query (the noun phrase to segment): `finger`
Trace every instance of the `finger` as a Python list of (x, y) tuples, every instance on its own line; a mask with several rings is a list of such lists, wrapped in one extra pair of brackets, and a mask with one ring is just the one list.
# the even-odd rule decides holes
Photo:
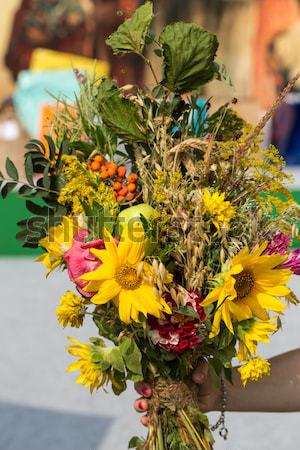
[(206, 380), (208, 376), (208, 365), (207, 361), (203, 359), (203, 360), (200, 361), (195, 371), (193, 372), (192, 379), (196, 384), (203, 384)]
[(151, 397), (152, 393), (151, 388), (146, 382), (140, 382), (135, 384), (135, 389), (138, 393), (144, 397), (148, 398)]
[(148, 425), (148, 416), (142, 416), (140, 420), (140, 421), (142, 425), (147, 427)]
[(148, 404), (147, 400), (143, 399), (139, 399), (135, 401), (134, 406), (135, 410), (138, 412), (146, 412), (148, 409)]

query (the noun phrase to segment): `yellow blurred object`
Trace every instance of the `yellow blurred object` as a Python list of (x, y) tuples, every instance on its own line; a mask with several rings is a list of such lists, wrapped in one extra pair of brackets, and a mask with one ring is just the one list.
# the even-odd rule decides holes
[(108, 62), (100, 60), (95, 60), (85, 57), (69, 53), (60, 52), (53, 50), (41, 48), (37, 48), (33, 51), (30, 63), (30, 70), (35, 71), (67, 69), (71, 69), (76, 68), (81, 70), (85, 70), (91, 75), (109, 77), (110, 67)]

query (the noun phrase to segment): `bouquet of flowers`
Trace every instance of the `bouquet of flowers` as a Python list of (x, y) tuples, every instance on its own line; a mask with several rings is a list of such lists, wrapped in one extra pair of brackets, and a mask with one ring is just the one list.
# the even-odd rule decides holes
[[(284, 172), (285, 163), (274, 146), (261, 148), (261, 130), (280, 102), (292, 87), (293, 79), (255, 129), (233, 111), (234, 100), (211, 112), (211, 104), (198, 101), (201, 87), (212, 80), (230, 82), (224, 66), (215, 61), (218, 46), (217, 37), (195, 24), (175, 23), (166, 26), (158, 38), (149, 32), (153, 14), (152, 2), (146, 2), (107, 40), (115, 54), (136, 53), (150, 66), (156, 84), (153, 90), (141, 90), (133, 86), (119, 87), (110, 79), (91, 80), (77, 71), (81, 93), (74, 105), (62, 104), (54, 121), (52, 136), (45, 136), (44, 142), (33, 140), (28, 143), (25, 158), (26, 182), (20, 182), (18, 171), (9, 158), (6, 164), (7, 177), (1, 174), (1, 191), (3, 198), (15, 188), (26, 201), (27, 208), (34, 216), (20, 222), (18, 237), (26, 247), (40, 247), (45, 251), (36, 259), (45, 265), (49, 274), (56, 268), (66, 270), (75, 288), (63, 295), (55, 312), (61, 326), (82, 327), (85, 320), (94, 320), (95, 336), (86, 344), (71, 338), (68, 352), (75, 358), (67, 371), (79, 371), (78, 383), (94, 391), (109, 384), (117, 396), (125, 390), (127, 381), (147, 380), (151, 385), (153, 394), (150, 402), (148, 434), (146, 440), (134, 437), (129, 444), (130, 448), (157, 450), (212, 450), (213, 439), (207, 417), (199, 410), (195, 385), (188, 380), (202, 358), (207, 360), (213, 380), (222, 387), (225, 378), (231, 380), (232, 361), (236, 356), (241, 364), (239, 371), (244, 385), (270, 373), (270, 363), (257, 354), (257, 343), (266, 343), (278, 329), (287, 303), (298, 303), (297, 298), (287, 285), (293, 274), (300, 275), (300, 250), (290, 250), (292, 238), (298, 239), (299, 208), (285, 185), (292, 180)], [(162, 78), (158, 75), (144, 54), (144, 47), (151, 44), (162, 61)], [(226, 437), (227, 432), (222, 414), (220, 433)]]

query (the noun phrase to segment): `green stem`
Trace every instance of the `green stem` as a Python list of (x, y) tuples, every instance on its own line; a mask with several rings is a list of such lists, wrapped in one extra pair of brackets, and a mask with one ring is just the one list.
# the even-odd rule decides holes
[(165, 450), (164, 445), (162, 430), (161, 421), (159, 421), (159, 424), (157, 432), (157, 443), (158, 449), (156, 450)]
[(4, 177), (2, 178), (1, 176), (0, 181), (4, 181), (10, 183), (15, 183), (16, 185), (20, 183), (21, 185), (26, 186), (32, 189), (37, 190), (44, 191), (49, 193), (53, 193), (57, 195), (59, 195), (59, 191), (52, 190), (38, 186), (34, 185), (30, 185), (29, 183), (16, 181), (14, 180), (8, 179)]
[(150, 69), (152, 73), (154, 78), (157, 85), (159, 84), (159, 82), (155, 72), (152, 64), (150, 60), (143, 55), (141, 55), (143, 59)]
[(186, 428), (197, 450), (207, 450), (201, 443), (197, 432), (190, 421), (187, 416), (183, 410), (179, 410), (178, 413), (179, 416)]

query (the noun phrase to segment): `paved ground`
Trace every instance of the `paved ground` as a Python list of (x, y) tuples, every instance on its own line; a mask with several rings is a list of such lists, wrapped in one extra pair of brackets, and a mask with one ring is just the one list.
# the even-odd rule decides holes
[[(64, 369), (71, 361), (64, 348), (68, 334), (83, 340), (92, 335), (95, 330), (92, 323), (81, 330), (62, 330), (57, 326), (54, 311), (59, 297), (69, 287), (64, 275), (58, 273), (45, 280), (43, 268), (29, 259), (1, 258), (0, 264), (1, 299), (0, 318), (0, 413), (0, 450), (125, 450), (130, 436), (144, 432), (138, 424), (138, 419), (131, 406), (135, 396), (131, 388), (119, 398), (101, 392), (91, 397), (88, 392), (81, 387), (73, 384), (74, 376), (65, 373)], [(226, 445), (217, 439), (216, 450), (297, 450), (299, 446), (299, 424), (300, 414), (228, 414), (228, 424), (230, 431), (230, 437)], [(287, 314), (285, 322), (287, 330), (276, 335), (271, 346), (265, 351), (266, 357), (290, 349), (299, 347), (300, 308), (292, 308)], [(294, 287), (300, 292), (294, 281)]]

